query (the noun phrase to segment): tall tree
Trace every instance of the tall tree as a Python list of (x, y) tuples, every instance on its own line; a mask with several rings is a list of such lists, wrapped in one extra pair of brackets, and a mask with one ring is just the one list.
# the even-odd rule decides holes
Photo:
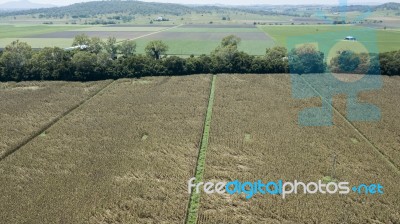
[(76, 53), (75, 53), (71, 60), (72, 65), (75, 70), (74, 75), (74, 79), (79, 80), (95, 80), (95, 70), (97, 63), (97, 59), (96, 55), (93, 54), (85, 51), (81, 51)]
[(234, 54), (238, 52), (238, 47), (241, 41), (242, 40), (238, 37), (234, 35), (230, 35), (223, 38), (220, 44), (212, 53), (213, 56), (216, 56), (221, 58), (222, 59), (227, 60), (231, 60)]
[(104, 44), (102, 40), (98, 37), (92, 37), (90, 40), (89, 44), (89, 48), (88, 50), (92, 53), (99, 54), (103, 49)]
[(81, 34), (76, 36), (75, 36), (73, 41), (72, 46), (85, 45), (89, 46), (91, 42), (90, 37), (85, 34)]
[(121, 54), (125, 57), (127, 57), (131, 56), (135, 53), (136, 49), (136, 42), (132, 40), (124, 40), (119, 46), (119, 50)]
[(146, 54), (152, 57), (157, 60), (161, 58), (161, 55), (165, 54), (168, 50), (168, 46), (163, 42), (159, 40), (157, 40), (149, 42), (145, 49)]
[(35, 79), (48, 80), (52, 80), (67, 79), (69, 78), (68, 69), (69, 57), (67, 52), (60, 48), (56, 47), (52, 48), (51, 47), (47, 47), (37, 52), (39, 53), (34, 54), (31, 60), (31, 72)]
[(117, 56), (118, 47), (116, 43), (117, 42), (115, 37), (108, 37), (108, 38), (104, 44), (104, 48), (106, 51), (110, 56), (110, 58), (115, 59)]
[(289, 68), (288, 67), (288, 53), (286, 48), (284, 47), (277, 46), (275, 47), (266, 49), (266, 53), (265, 57), (267, 64), (267, 69), (269, 73), (287, 73)]
[(15, 80), (29, 79), (28, 74), (28, 66), (33, 53), (31, 46), (24, 42), (20, 42), (21, 41), (17, 40), (8, 45), (7, 45), (0, 59), (0, 68), (4, 77), (5, 75), (8, 79)]
[(241, 40), (238, 36), (230, 35), (223, 38), (220, 44), (211, 54), (211, 55), (213, 59), (214, 71), (212, 72), (233, 72), (234, 68), (234, 66), (232, 62), (235, 56), (235, 55), (239, 53), (238, 48), (239, 43), (240, 44)]
[(225, 37), (224, 37), (221, 42), (221, 47), (236, 46), (236, 47), (240, 44), (241, 40), (242, 39), (234, 35), (230, 35)]
[(325, 72), (327, 66), (324, 60), (324, 53), (317, 50), (315, 46), (310, 44), (306, 44), (291, 50), (288, 57), (289, 63), (290, 72), (293, 73), (303, 74), (312, 73), (321, 73)]

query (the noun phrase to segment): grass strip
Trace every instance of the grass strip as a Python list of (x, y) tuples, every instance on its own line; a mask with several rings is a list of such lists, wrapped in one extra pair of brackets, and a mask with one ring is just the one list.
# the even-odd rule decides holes
[[(210, 128), (212, 116), (212, 111), (215, 93), (215, 85), (217, 76), (213, 75), (211, 84), (211, 88), (205, 120), (203, 133), (201, 141), (199, 153), (195, 173), (195, 179), (196, 177), (195, 184), (202, 182), (204, 173), (205, 167), (206, 152), (208, 147), (209, 139)], [(187, 216), (186, 223), (189, 224), (193, 224), (197, 223), (198, 214), (198, 210), (200, 202), (200, 193), (198, 194), (193, 191), (190, 196), (189, 204), (187, 212)]]

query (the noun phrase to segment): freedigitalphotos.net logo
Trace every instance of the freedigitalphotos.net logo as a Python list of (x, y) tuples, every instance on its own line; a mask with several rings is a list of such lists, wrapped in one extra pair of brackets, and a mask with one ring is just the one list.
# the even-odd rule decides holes
[[(299, 124), (302, 126), (329, 126), (333, 125), (333, 115), (334, 109), (332, 105), (334, 96), (341, 94), (345, 94), (347, 98), (346, 103), (346, 118), (350, 121), (377, 121), (381, 119), (381, 114), (380, 110), (377, 106), (370, 103), (360, 103), (357, 96), (362, 92), (380, 89), (382, 85), (379, 66), (377, 33), (374, 29), (354, 24), (361, 24), (371, 13), (365, 12), (357, 18), (346, 18), (347, 4), (347, 0), (340, 0), (338, 10), (340, 14), (335, 22), (330, 16), (317, 13), (321, 19), (325, 20), (328, 25), (332, 28), (327, 31), (319, 31), (315, 25), (316, 33), (287, 37), (287, 49), (291, 55), (291, 50), (306, 45), (311, 45), (316, 47), (318, 51), (323, 53), (324, 61), (331, 64), (334, 55), (343, 53), (342, 58), (346, 58), (346, 53), (350, 55), (362, 54), (368, 58), (364, 64), (359, 66), (363, 70), (355, 72), (358, 74), (356, 79), (349, 81), (347, 73), (351, 73), (351, 71), (345, 70), (353, 65), (347, 60), (336, 60), (337, 66), (343, 68), (346, 74), (338, 74), (331, 65), (326, 74), (315, 74), (299, 75), (298, 68), (299, 64), (295, 57), (289, 57), (289, 65), (291, 76), (293, 97), (297, 99), (309, 99), (315, 97), (322, 98), (322, 107), (306, 108), (299, 112), (298, 117)], [(309, 57), (311, 61), (305, 61), (309, 66), (315, 62)], [(336, 23), (340, 24), (347, 23), (354, 23), (351, 25), (331, 25)]]
[(348, 194), (352, 192), (359, 194), (373, 195), (377, 194), (380, 195), (384, 193), (384, 189), (381, 183), (365, 185), (367, 184), (362, 184), (351, 186), (349, 182), (333, 182), (325, 183), (321, 180), (314, 182), (305, 183), (296, 180), (292, 182), (284, 182), (283, 180), (271, 181), (266, 183), (261, 180), (258, 180), (254, 182), (241, 182), (237, 180), (229, 182), (202, 182), (196, 183), (196, 178), (191, 178), (188, 182), (187, 190), (189, 194), (203, 192), (207, 194), (224, 194), (226, 193), (231, 195), (238, 194), (244, 194), (247, 199), (251, 199), (253, 196), (258, 194), (263, 195), (280, 195), (284, 200), (288, 195), (295, 194)]

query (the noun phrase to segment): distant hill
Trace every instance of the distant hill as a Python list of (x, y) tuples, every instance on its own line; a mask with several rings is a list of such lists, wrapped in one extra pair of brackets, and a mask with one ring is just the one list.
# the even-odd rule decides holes
[(28, 0), (18, 0), (20, 1), (5, 2), (7, 3), (0, 4), (0, 10), (24, 10), (33, 9), (46, 8), (55, 7), (54, 5), (48, 4), (41, 4), (33, 3)]
[[(137, 15), (152, 15), (156, 14), (165, 15), (174, 15), (179, 16), (191, 13), (205, 13), (213, 11), (218, 11), (225, 14), (231, 13), (242, 12), (265, 15), (283, 15), (295, 17), (310, 17), (310, 12), (306, 13), (298, 14), (296, 9), (300, 6), (286, 5), (278, 6), (264, 5), (252, 6), (200, 5), (186, 5), (167, 3), (144, 2), (133, 0), (128, 0), (122, 1), (118, 0), (106, 1), (94, 1), (74, 4), (66, 6), (47, 8), (49, 5), (34, 4), (26, 0), (22, 0), (17, 2), (11, 2), (0, 5), (0, 8), (20, 7), (23, 10), (13, 11), (0, 11), (0, 16), (13, 16), (38, 14), (42, 17), (49, 18), (58, 18), (66, 16), (74, 18), (93, 18), (99, 15), (115, 15), (115, 14), (132, 16)], [(345, 7), (335, 7), (323, 6), (330, 8), (332, 12), (345, 11), (373, 11), (385, 9), (396, 10), (400, 9), (400, 3), (388, 3), (376, 6), (366, 5), (352, 5)], [(321, 8), (322, 5), (309, 6), (309, 5), (305, 8), (314, 7)]]
[(376, 10), (382, 9), (391, 10), (399, 10), (400, 8), (400, 3), (399, 3), (389, 2), (391, 3), (386, 3), (375, 7)]
[(150, 14), (166, 14), (179, 15), (192, 12), (196, 8), (177, 4), (161, 3), (157, 3), (134, 1), (94, 1), (90, 2), (78, 3), (66, 6), (49, 8), (34, 9), (11, 12), (2, 13), (2, 15), (6, 15), (15, 16), (19, 15), (42, 14), (47, 16), (45, 17), (57, 17), (65, 15), (81, 17), (89, 17), (104, 14), (124, 13), (125, 14), (141, 14), (145, 15)]
[(0, 16), (14, 16), (39, 14), (43, 17), (48, 18), (52, 17), (57, 18), (65, 16), (69, 16), (73, 18), (92, 18), (99, 15), (115, 14), (130, 15), (130, 16), (137, 15), (152, 15), (157, 14), (166, 15), (174, 15), (178, 16), (193, 13), (206, 13), (214, 11), (225, 13), (245, 12), (249, 13), (267, 15), (285, 15), (296, 16), (292, 13), (267, 11), (257, 7), (226, 6), (206, 5), (186, 5), (167, 3), (144, 2), (132, 0), (128, 0), (122, 1), (116, 0), (114, 1), (94, 1), (74, 4), (66, 6), (42, 9), (35, 9), (7, 12), (0, 12)]
[(348, 11), (346, 12), (355, 11), (365, 12), (370, 11), (372, 12), (380, 10), (400, 10), (400, 3), (389, 2), (384, 4), (374, 6), (370, 5), (351, 5), (344, 7), (333, 7), (332, 6), (331, 11), (335, 12)]

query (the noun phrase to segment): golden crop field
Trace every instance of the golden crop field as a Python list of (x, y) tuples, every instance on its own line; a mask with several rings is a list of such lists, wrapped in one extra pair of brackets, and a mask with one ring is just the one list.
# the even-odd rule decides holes
[[(321, 99), (300, 100), (291, 98), (290, 75), (222, 75), (218, 77), (210, 136), (210, 143), (206, 160), (204, 181), (255, 181), (259, 179), (273, 181), (280, 179), (287, 181), (300, 180), (304, 182), (320, 180), (332, 175), (338, 181), (348, 181), (353, 184), (360, 183), (379, 182), (385, 186), (385, 194), (378, 196), (372, 196), (351, 194), (347, 195), (307, 195), (301, 194), (291, 195), (284, 199), (279, 195), (256, 195), (248, 201), (244, 195), (213, 194), (213, 195), (202, 194), (199, 215), (199, 223), (368, 223), (372, 222), (395, 223), (400, 220), (400, 190), (397, 182), (399, 177), (395, 170), (383, 160), (376, 153), (337, 113), (334, 117), (334, 127), (302, 127), (298, 125), (297, 114), (300, 109), (320, 105)], [(386, 89), (399, 88), (400, 82), (395, 83), (379, 91), (386, 93)], [(389, 120), (385, 119), (374, 125), (387, 127)], [(396, 113), (386, 109), (394, 109), (394, 106), (384, 107), (385, 115)], [(387, 129), (391, 138), (399, 131)], [(335, 154), (338, 160), (333, 170), (333, 158)], [(372, 135), (381, 135), (377, 129)], [(385, 97), (394, 99), (392, 94)]]
[[(354, 126), (358, 129), (385, 155), (398, 167), (400, 167), (400, 129), (399, 131), (400, 123), (400, 102), (398, 97), (400, 94), (400, 77), (396, 76), (391, 77), (387, 76), (383, 76), (383, 88), (379, 91), (362, 92), (359, 97), (361, 102), (369, 102), (375, 104), (381, 109), (382, 116), (381, 122), (353, 122)], [(345, 105), (344, 97), (340, 96), (337, 100), (337, 107), (339, 110), (344, 111)]]
[(71, 82), (24, 82), (16, 83), (12, 82), (4, 83), (0, 83), (0, 157), (16, 147), (22, 142), (30, 138), (37, 131), (73, 107), (79, 104), (106, 85), (110, 81), (102, 81), (100, 82), (77, 83)]
[[(0, 109), (2, 132), (0, 143), (3, 151), (19, 147), (0, 160), (0, 223), (197, 223), (244, 223), (396, 223), (400, 222), (399, 155), (399, 103), (396, 97), (399, 93), (400, 81), (398, 77), (382, 76), (383, 88), (359, 94), (359, 101), (373, 103), (381, 109), (382, 119), (377, 122), (350, 122), (344, 119), (346, 111), (346, 97), (342, 95), (335, 96), (333, 102), (335, 109), (332, 127), (305, 127), (298, 124), (298, 112), (304, 108), (321, 106), (321, 98), (295, 99), (292, 95), (291, 79), (289, 74), (253, 75), (220, 74), (146, 78), (84, 83), (48, 82), (1, 83), (1, 101), (4, 106)], [(284, 199), (279, 195), (256, 195), (247, 200), (244, 194), (200, 194), (198, 198), (188, 193), (188, 180), (195, 176), (205, 182), (277, 180), (306, 182), (324, 180), (337, 182), (348, 181), (353, 185), (375, 183), (383, 184), (385, 193), (381, 195), (347, 194), (290, 194)]]
[(209, 92), (211, 76), (202, 76), (146, 78), (138, 80), (128, 79), (118, 80), (48, 129), (46, 136), (39, 136), (5, 159), (0, 162), (0, 198), (1, 222), (10, 223), (180, 223), (184, 221), (189, 197), (184, 183), (193, 175)]

